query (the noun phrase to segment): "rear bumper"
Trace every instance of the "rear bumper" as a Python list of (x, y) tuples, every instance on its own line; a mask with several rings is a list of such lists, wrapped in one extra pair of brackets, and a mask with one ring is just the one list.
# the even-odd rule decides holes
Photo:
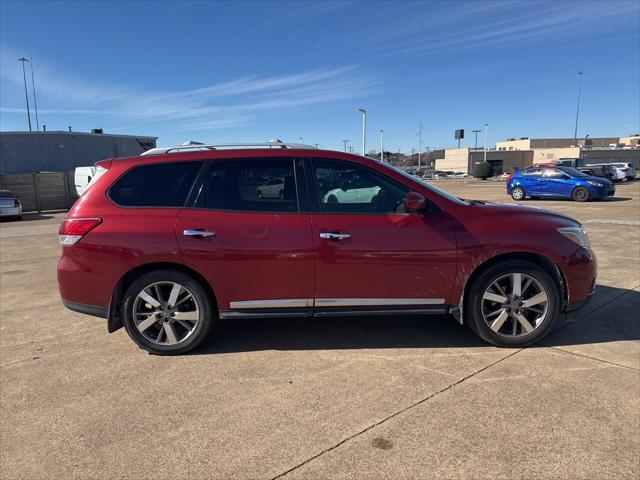
[(62, 299), (63, 305), (70, 310), (80, 313), (88, 315), (102, 318), (106, 319), (108, 316), (108, 309), (104, 307), (79, 303)]
[(18, 206), (20, 207), (0, 207), (0, 217), (13, 217), (22, 215), (22, 206)]

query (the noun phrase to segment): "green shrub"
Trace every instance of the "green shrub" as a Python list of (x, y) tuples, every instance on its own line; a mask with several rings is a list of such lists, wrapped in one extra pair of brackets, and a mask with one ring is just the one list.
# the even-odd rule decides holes
[(472, 176), (476, 178), (481, 178), (485, 180), (489, 177), (493, 176), (493, 167), (490, 163), (486, 162), (480, 162), (474, 164), (472, 170)]

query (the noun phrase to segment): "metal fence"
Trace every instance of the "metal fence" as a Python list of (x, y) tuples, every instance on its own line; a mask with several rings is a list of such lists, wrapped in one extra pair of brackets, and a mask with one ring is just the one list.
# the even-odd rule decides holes
[(34, 211), (63, 210), (70, 208), (77, 197), (70, 188), (73, 183), (66, 172), (44, 172), (42, 173), (27, 173), (0, 175), (0, 189), (9, 190), (18, 195), (22, 204), (24, 212)]

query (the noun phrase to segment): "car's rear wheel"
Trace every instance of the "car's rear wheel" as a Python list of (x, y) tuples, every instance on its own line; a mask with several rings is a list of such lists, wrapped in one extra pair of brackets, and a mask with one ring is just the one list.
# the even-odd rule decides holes
[(589, 200), (591, 195), (588, 189), (584, 187), (578, 187), (573, 190), (572, 195), (572, 200), (580, 202), (584, 202)]
[(468, 307), (465, 314), (472, 329), (484, 340), (495, 345), (505, 347), (518, 347), (530, 345), (541, 339), (551, 330), (560, 310), (560, 292), (557, 285), (546, 271), (532, 263), (521, 261), (509, 261), (489, 268), (480, 275), (471, 287), (468, 296)]
[(215, 311), (211, 297), (202, 285), (188, 274), (174, 270), (157, 270), (142, 275), (131, 284), (125, 294), (123, 305), (124, 325), (128, 334), (139, 347), (154, 354), (167, 355), (184, 353), (196, 347), (206, 338), (214, 324)]
[(519, 187), (514, 187), (511, 191), (511, 195), (513, 199), (517, 201), (524, 200), (525, 196), (525, 192), (523, 188), (518, 186)]

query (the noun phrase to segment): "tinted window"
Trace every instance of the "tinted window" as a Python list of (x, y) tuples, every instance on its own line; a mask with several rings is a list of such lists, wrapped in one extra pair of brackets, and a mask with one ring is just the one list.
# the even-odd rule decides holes
[(166, 163), (147, 165), (136, 167), (125, 174), (109, 189), (108, 195), (116, 203), (123, 206), (148, 207), (178, 207), (183, 206), (189, 191), (201, 166), (202, 162), (178, 162), (176, 163)]
[(561, 171), (562, 170), (556, 169), (546, 169), (544, 172), (544, 176), (550, 178), (561, 179), (566, 177), (566, 174)]
[(558, 170), (560, 170), (574, 177), (583, 177), (587, 176), (586, 174), (575, 169), (570, 167), (559, 167)]
[(523, 176), (534, 177), (541, 177), (542, 175), (542, 169), (540, 168), (535, 168), (531, 169), (528, 169), (523, 172), (522, 173)]
[(220, 161), (212, 162), (211, 168), (196, 202), (196, 207), (212, 209), (257, 212), (294, 212), (298, 211), (297, 195), (293, 159), (264, 159)]
[(14, 198), (14, 195), (9, 191), (0, 191), (0, 198)]
[(313, 169), (320, 210), (324, 212), (347, 213), (404, 213), (403, 201), (408, 189), (389, 178), (370, 169), (348, 162), (325, 160), (313, 160)]

